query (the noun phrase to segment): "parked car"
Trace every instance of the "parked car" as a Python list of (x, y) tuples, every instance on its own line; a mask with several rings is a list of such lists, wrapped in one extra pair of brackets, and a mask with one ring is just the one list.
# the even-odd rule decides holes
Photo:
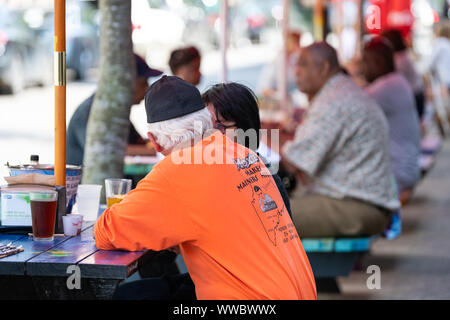
[(36, 85), (47, 85), (51, 83), (53, 78), (53, 71), (52, 38), (49, 38), (40, 28), (32, 28), (24, 19), (24, 11), (13, 11), (9, 10), (5, 7), (0, 7), (0, 91), (13, 94), (18, 92), (27, 86)]
[(67, 3), (66, 8), (66, 55), (67, 69), (71, 69), (74, 73), (76, 80), (85, 80), (88, 76), (90, 70), (98, 68), (100, 56), (100, 49), (99, 22), (98, 11), (96, 6), (86, 1), (72, 1)]
[(66, 43), (66, 55), (67, 69), (74, 70), (75, 80), (85, 80), (88, 76), (89, 70), (98, 68), (99, 64), (100, 51), (99, 44), (99, 38), (95, 31), (88, 28), (86, 30), (82, 30), (68, 35)]

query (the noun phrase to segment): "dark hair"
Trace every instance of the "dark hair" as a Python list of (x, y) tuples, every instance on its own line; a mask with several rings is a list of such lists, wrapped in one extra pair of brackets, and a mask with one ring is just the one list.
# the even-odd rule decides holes
[(391, 72), (395, 71), (394, 52), (393, 48), (389, 41), (386, 38), (379, 36), (372, 38), (368, 43), (366, 43), (364, 47), (364, 51), (368, 52), (372, 52), (380, 57), (385, 61), (387, 69)]
[(406, 49), (406, 45), (405, 44), (401, 32), (395, 29), (390, 29), (388, 30), (383, 31), (382, 36), (388, 40), (391, 44), (393, 48), (394, 51), (397, 52), (402, 51)]
[(321, 63), (325, 61), (329, 63), (331, 69), (334, 70), (340, 69), (339, 59), (336, 50), (331, 45), (324, 41), (320, 42), (316, 42), (304, 48), (304, 50), (308, 50), (312, 55), (315, 61)]
[(196, 59), (201, 57), (199, 50), (195, 47), (194, 46), (190, 46), (190, 47), (181, 48), (174, 50), (171, 52), (168, 64), (173, 74), (175, 74), (180, 67), (186, 65), (190, 63)]
[[(257, 133), (257, 143), (256, 148), (259, 148), (259, 131), (261, 126), (260, 121), (258, 103), (255, 93), (249, 88), (242, 84), (231, 82), (233, 83), (226, 83), (216, 84), (203, 93), (202, 98), (205, 104), (211, 104), (214, 106), (216, 117), (217, 119), (219, 114), (227, 121), (232, 121), (236, 123), (236, 127), (245, 131), (249, 129), (254, 129)], [(248, 149), (250, 147), (248, 139), (245, 139), (245, 145)]]

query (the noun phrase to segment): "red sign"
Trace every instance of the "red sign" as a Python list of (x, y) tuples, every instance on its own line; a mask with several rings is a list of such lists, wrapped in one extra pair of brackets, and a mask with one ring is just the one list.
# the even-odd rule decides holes
[(409, 34), (412, 28), (414, 22), (414, 18), (411, 12), (410, 5), (411, 7), (411, 0), (369, 0), (369, 4), (366, 9), (365, 14), (365, 27), (368, 32), (378, 34), (387, 29), (396, 29), (401, 31), (403, 35)]

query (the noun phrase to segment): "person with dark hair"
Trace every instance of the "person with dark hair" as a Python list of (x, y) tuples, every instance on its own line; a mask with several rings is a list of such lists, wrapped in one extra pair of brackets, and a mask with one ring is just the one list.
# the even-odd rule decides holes
[(172, 51), (168, 63), (172, 73), (175, 76), (177, 76), (182, 79), (195, 86), (199, 84), (202, 76), (200, 71), (201, 57), (199, 50), (195, 46), (186, 47), (177, 49)]
[(383, 37), (387, 39), (390, 43), (394, 52), (401, 52), (407, 50), (407, 47), (400, 31), (395, 29), (391, 29), (387, 30), (384, 30), (381, 35)]
[(401, 196), (403, 191), (412, 189), (421, 177), (419, 163), (421, 134), (418, 116), (415, 110), (415, 103), (413, 91), (404, 77), (399, 73), (395, 71), (393, 52), (392, 48), (388, 42), (382, 37), (378, 37), (373, 39), (365, 45), (362, 58), (363, 64), (363, 72), (369, 84), (365, 89), (368, 94), (376, 101), (383, 111), (388, 121), (390, 138), (392, 167), (400, 195)]
[[(240, 141), (244, 146), (258, 153), (258, 154), (270, 171), (271, 163), (259, 151), (261, 144), (259, 132), (261, 128), (257, 98), (253, 91), (244, 85), (237, 83), (222, 83), (213, 86), (203, 93), (202, 98), (212, 115), (214, 127), (225, 134), (227, 130), (238, 129), (242, 129), (244, 132), (251, 133), (247, 130), (253, 130), (253, 134), (245, 135)], [(275, 182), (279, 190), (289, 214), (292, 216), (288, 194), (284, 186), (282, 181), (276, 172), (271, 172)], [(271, 154), (267, 154), (268, 158), (270, 159)]]
[[(83, 165), (84, 150), (86, 141), (86, 130), (91, 108), (94, 101), (95, 93), (88, 97), (75, 111), (70, 120), (67, 131), (67, 163), (73, 165)], [(136, 54), (134, 54), (136, 66), (136, 79), (133, 104), (138, 104), (144, 99), (146, 91), (148, 88), (148, 79), (151, 77), (156, 77), (162, 75), (161, 71), (150, 68), (145, 61), (145, 60)], [(127, 150), (127, 154), (134, 154), (153, 153), (155, 151), (146, 147), (147, 140), (142, 138), (140, 134), (139, 134), (131, 123)]]
[[(213, 116), (215, 128), (225, 133), (225, 129), (235, 128), (239, 128), (245, 131), (249, 129), (253, 129), (258, 133), (260, 129), (260, 121), (258, 104), (256, 96), (251, 89), (241, 84), (235, 83), (221, 83), (213, 86), (203, 93), (202, 98)], [(244, 144), (246, 147), (255, 151), (259, 146), (260, 140), (259, 133), (256, 137), (255, 146), (250, 146), (248, 141)]]
[(394, 55), (395, 69), (403, 75), (410, 85), (414, 93), (416, 104), (417, 111), (420, 119), (422, 118), (424, 111), (425, 106), (424, 85), (422, 78), (417, 71), (410, 57), (402, 35), (399, 30), (391, 29), (383, 32), (382, 35), (385, 38), (390, 42), (394, 51)]
[(299, 176), (303, 184), (309, 187), (306, 194), (292, 198), (291, 203), (294, 223), (301, 237), (371, 236), (382, 233), (388, 225), (392, 214), (400, 207), (395, 188), (390, 161), (388, 128), (385, 116), (372, 99), (348, 76), (344, 75), (338, 61), (336, 50), (325, 42), (317, 42), (303, 49), (300, 55), (296, 69), (299, 89), (312, 97), (312, 103), (301, 124), (297, 127), (294, 140), (286, 143), (283, 148), (283, 160), (288, 167)]

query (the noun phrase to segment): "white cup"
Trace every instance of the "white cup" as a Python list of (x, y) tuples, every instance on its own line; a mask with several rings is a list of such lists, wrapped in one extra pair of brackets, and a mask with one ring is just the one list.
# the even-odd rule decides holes
[(83, 220), (83, 215), (79, 214), (66, 214), (66, 216), (68, 216), (72, 218), (74, 220), (72, 220), (77, 226), (77, 235), (79, 235), (81, 233)]
[(95, 185), (83, 184), (78, 186), (76, 200), (78, 211), (79, 214), (83, 215), (85, 221), (95, 221), (98, 217), (100, 197), (102, 185)]
[(70, 215), (67, 215), (62, 217), (63, 221), (64, 234), (67, 236), (76, 236), (78, 232), (78, 220), (77, 218)]

